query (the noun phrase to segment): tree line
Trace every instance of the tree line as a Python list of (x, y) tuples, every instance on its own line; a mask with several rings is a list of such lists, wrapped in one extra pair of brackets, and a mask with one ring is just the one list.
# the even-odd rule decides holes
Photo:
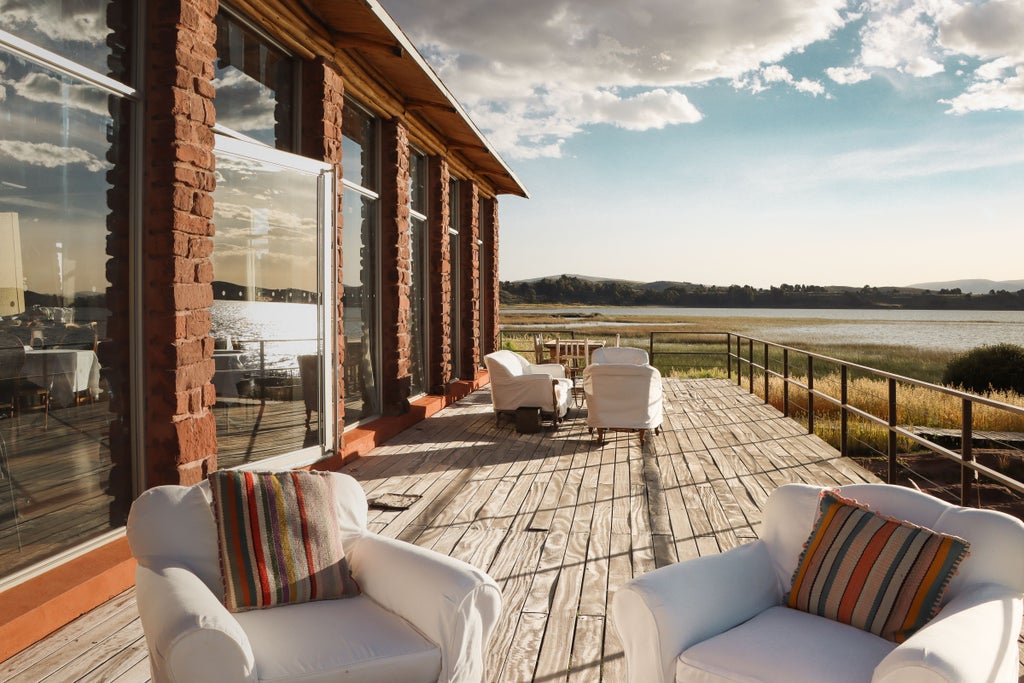
[(991, 290), (988, 294), (963, 293), (959, 289), (923, 290), (893, 287), (871, 287), (853, 288), (782, 284), (765, 289), (747, 285), (713, 286), (686, 283), (638, 284), (612, 280), (598, 281), (563, 275), (559, 277), (528, 281), (505, 281), (500, 284), (500, 301), (504, 304), (695, 307), (702, 308), (753, 307), (776, 308), (896, 308), (919, 309), (1010, 310), (1024, 310), (1024, 289), (1015, 292)]

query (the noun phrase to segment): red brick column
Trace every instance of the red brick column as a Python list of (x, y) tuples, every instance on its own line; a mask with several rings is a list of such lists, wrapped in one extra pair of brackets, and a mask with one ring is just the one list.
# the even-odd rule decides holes
[(450, 174), (447, 160), (437, 157), (430, 157), (428, 164), (428, 262), (429, 266), (428, 285), (429, 318), (428, 323), (427, 383), (432, 394), (444, 394), (452, 377), (451, 341), (452, 315), (450, 304), (451, 288), (450, 276), (451, 270), (448, 228), (449, 216), (449, 190)]
[(480, 316), (479, 299), (481, 291), (480, 282), (480, 265), (478, 244), (479, 226), (478, 185), (471, 181), (460, 182), (459, 210), (461, 222), (459, 227), (460, 253), (460, 266), (459, 270), (461, 281), (459, 308), (461, 323), (461, 366), (464, 379), (473, 379), (480, 365), (481, 353)]
[(213, 20), (218, 8), (217, 0), (153, 0), (147, 3), (146, 86), (144, 217), (143, 225), (144, 319), (143, 341), (147, 355), (142, 390), (146, 399), (145, 434), (147, 485), (197, 482), (216, 467), (216, 432), (213, 413), (213, 339), (209, 336), (213, 273), (210, 258), (213, 246), (214, 135), (211, 128), (215, 122), (212, 79), (216, 32)]
[(407, 128), (397, 120), (382, 121), (382, 160), (380, 202), (381, 226), (381, 273), (382, 281), (381, 304), (381, 333), (382, 361), (381, 376), (383, 400), (382, 411), (384, 415), (399, 415), (408, 412), (411, 382), (410, 365), (410, 294), (412, 278), (411, 249), (409, 214), (409, 145)]
[(321, 59), (302, 63), (302, 142), (301, 153), (305, 156), (321, 160), (334, 166), (335, 174), (335, 230), (334, 247), (336, 263), (335, 284), (337, 296), (334, 302), (325, 302), (325, 306), (334, 306), (336, 318), (336, 404), (339, 408), (335, 432), (338, 441), (333, 447), (336, 452), (340, 452), (344, 425), (344, 409), (345, 393), (342, 367), (344, 363), (343, 294), (342, 271), (343, 264), (342, 243), (343, 228), (341, 172), (342, 152), (342, 119), (344, 103), (344, 84), (340, 74)]
[(486, 257), (481, 256), (481, 261), (487, 264), (487, 269), (481, 273), (482, 296), (486, 299), (485, 310), (488, 316), (482, 323), (482, 353), (485, 355), (499, 349), (498, 318), (499, 310), (498, 241), (498, 203), (496, 197), (481, 201), (483, 214), (480, 218), (482, 247), (486, 252)]

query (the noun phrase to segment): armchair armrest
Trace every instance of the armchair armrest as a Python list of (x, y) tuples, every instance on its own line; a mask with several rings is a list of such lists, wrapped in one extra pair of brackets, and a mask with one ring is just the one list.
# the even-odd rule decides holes
[(876, 683), (944, 683), (960, 681), (984, 681), (992, 683), (1016, 683), (1018, 672), (1018, 654), (1017, 641), (1022, 621), (1022, 602), (1020, 594), (1006, 587), (988, 584), (967, 591), (950, 600), (934, 619), (886, 656), (876, 668), (872, 681)]
[(471, 683), (485, 680), (485, 648), (501, 611), (501, 595), (497, 585), (487, 574), (469, 564), (436, 552), (397, 540), (369, 533), (345, 549), (353, 574), (365, 594), (383, 607), (407, 620), (441, 649), (442, 671), (439, 682)]
[(749, 619), (766, 609), (781, 602), (782, 594), (769, 552), (763, 541), (755, 541), (723, 553), (667, 566), (635, 578), (617, 591), (613, 599), (612, 611), (615, 627), (624, 646), (628, 683), (670, 683), (674, 680), (675, 660), (687, 648)]
[(154, 680), (158, 683), (169, 681), (187, 681), (203, 683), (256, 681), (255, 660), (248, 638), (237, 621), (200, 578), (185, 568), (173, 566), (151, 568), (140, 565), (136, 572), (136, 599), (148, 643)]
[(548, 363), (544, 364), (529, 364), (529, 374), (547, 374), (554, 378), (566, 378), (565, 366), (555, 363)]

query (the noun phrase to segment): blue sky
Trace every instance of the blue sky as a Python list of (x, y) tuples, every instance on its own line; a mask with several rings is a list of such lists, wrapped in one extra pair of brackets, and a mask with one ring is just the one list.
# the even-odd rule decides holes
[(569, 272), (642, 281), (667, 280), (768, 287), (777, 284), (896, 285), (963, 278), (1024, 279), (1024, 0), (864, 0), (591, 0), (494, 2), (490, 0), (381, 0), (528, 188), (531, 199), (501, 197), (500, 276), (507, 281)]

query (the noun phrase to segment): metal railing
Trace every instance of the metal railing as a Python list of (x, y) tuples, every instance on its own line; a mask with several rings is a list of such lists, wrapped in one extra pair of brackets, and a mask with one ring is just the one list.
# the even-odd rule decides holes
[[(998, 451), (1024, 461), (1024, 407), (800, 349), (734, 333), (717, 333), (726, 349), (711, 350), (716, 336), (705, 333), (651, 332), (649, 352), (652, 364), (662, 368), (677, 365), (676, 360), (689, 356), (724, 357), (727, 376), (756, 395), (762, 395), (766, 403), (775, 402), (785, 417), (793, 417), (794, 408), (803, 409), (808, 433), (816, 433), (816, 414), (838, 409), (839, 417), (838, 434), (833, 442), (844, 457), (850, 454), (851, 420), (857, 420), (875, 430), (884, 430), (885, 479), (891, 483), (898, 479), (900, 444), (916, 446), (960, 465), (960, 504), (967, 505), (973, 496), (978, 477), (984, 477), (1017, 493), (1024, 493), (1024, 482), (979, 462), (975, 456), (975, 444), (982, 442), (999, 445)], [(927, 392), (943, 398), (935, 400), (957, 405), (958, 421), (951, 429), (936, 425), (901, 424), (898, 418), (901, 406), (898, 392), (903, 391)], [(979, 410), (998, 411), (1001, 419), (1016, 428), (1006, 431), (974, 431), (975, 416)], [(879, 392), (867, 392), (866, 401), (851, 400), (851, 389), (862, 377), (873, 387), (877, 383), (884, 388)], [(865, 403), (884, 405), (884, 410), (872, 412)], [(680, 341), (689, 334), (702, 336), (701, 341)], [(943, 444), (959, 440), (960, 450)], [(781, 397), (772, 398), (772, 388), (781, 389)]]

